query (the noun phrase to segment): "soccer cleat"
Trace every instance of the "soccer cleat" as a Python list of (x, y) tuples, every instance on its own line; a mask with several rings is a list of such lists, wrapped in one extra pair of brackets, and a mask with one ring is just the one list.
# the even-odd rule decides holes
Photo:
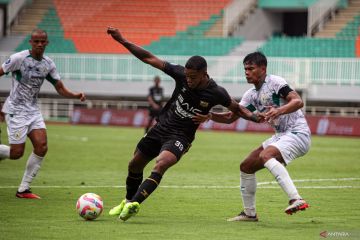
[(127, 203), (126, 203), (119, 217), (121, 220), (125, 221), (131, 217), (136, 215), (139, 211), (140, 207), (140, 204), (137, 202), (129, 202)]
[(41, 197), (31, 192), (30, 189), (28, 189), (22, 192), (18, 192), (17, 190), (16, 197), (20, 198), (35, 199), (41, 199)]
[(289, 206), (285, 209), (285, 213), (292, 215), (292, 214), (297, 212), (298, 211), (303, 211), (310, 206), (304, 201), (306, 200), (300, 199), (293, 199), (289, 201)]
[(250, 221), (254, 222), (259, 220), (258, 219), (257, 215), (253, 216), (246, 215), (244, 211), (242, 211), (239, 215), (232, 218), (227, 219), (227, 221), (231, 222), (236, 221)]
[(120, 215), (120, 214), (122, 211), (126, 203), (126, 199), (124, 199), (124, 201), (123, 199), (119, 205), (114, 207), (109, 211), (109, 215), (112, 216), (116, 216)]

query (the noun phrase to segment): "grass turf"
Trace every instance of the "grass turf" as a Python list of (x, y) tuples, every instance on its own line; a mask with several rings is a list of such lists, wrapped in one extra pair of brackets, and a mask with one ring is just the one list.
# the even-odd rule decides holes
[[(42, 239), (236, 239), (320, 239), (320, 232), (348, 234), (347, 239), (360, 239), (360, 206), (357, 202), (360, 191), (360, 142), (358, 138), (327, 137), (313, 137), (312, 148), (306, 156), (296, 160), (288, 166), (290, 174), (294, 180), (304, 180), (295, 182), (301, 194), (311, 205), (308, 210), (289, 216), (283, 212), (288, 199), (276, 183), (266, 183), (275, 180), (268, 171), (262, 170), (257, 173), (259, 187), (257, 191), (257, 208), (260, 221), (255, 223), (226, 222), (226, 218), (231, 217), (240, 212), (242, 204), (239, 191), (239, 163), (253, 149), (270, 135), (267, 134), (232, 133), (228, 132), (199, 132), (192, 148), (179, 162), (166, 173), (159, 187), (141, 206), (139, 214), (125, 223), (107, 215), (108, 210), (121, 201), (125, 193), (124, 185), (127, 172), (127, 165), (138, 140), (142, 137), (143, 129), (106, 127), (59, 125), (48, 125), (48, 133), (49, 151), (38, 175), (32, 185), (33, 191), (41, 196), (41, 200), (16, 199), (15, 193), (24, 171), (27, 157), (31, 150), (31, 143), (27, 142), (25, 157), (17, 161), (0, 161), (0, 225), (1, 239)], [(103, 213), (96, 221), (84, 221), (76, 214), (75, 205), (77, 198), (85, 192), (94, 192), (103, 197), (105, 208)], [(144, 170), (144, 177), (149, 176), (153, 162)], [(2, 140), (6, 143), (6, 135), (2, 134)]]

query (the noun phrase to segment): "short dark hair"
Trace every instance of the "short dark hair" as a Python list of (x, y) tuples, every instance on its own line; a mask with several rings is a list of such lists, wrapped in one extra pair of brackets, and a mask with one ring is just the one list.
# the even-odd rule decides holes
[(244, 58), (243, 63), (244, 64), (254, 64), (258, 66), (267, 66), (267, 59), (265, 55), (261, 52), (254, 52), (249, 54)]
[(45, 34), (47, 38), (48, 36), (48, 35), (46, 31), (41, 29), (34, 29), (31, 33), (30, 37), (31, 35), (31, 38), (34, 34), (38, 33), (39, 34)]
[(185, 68), (195, 70), (206, 70), (207, 68), (207, 63), (205, 59), (201, 56), (191, 56), (193, 57), (189, 58), (185, 65)]

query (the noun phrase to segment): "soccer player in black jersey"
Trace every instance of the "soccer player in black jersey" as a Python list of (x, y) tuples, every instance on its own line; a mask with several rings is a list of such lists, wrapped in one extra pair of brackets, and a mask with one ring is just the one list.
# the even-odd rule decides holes
[[(118, 29), (108, 26), (107, 33), (111, 35), (114, 40), (118, 42), (126, 48), (136, 57), (145, 63), (163, 71), (174, 79), (176, 83), (175, 88), (170, 99), (163, 108), (159, 116), (156, 124), (138, 143), (133, 157), (130, 161), (128, 167), (128, 175), (126, 181), (126, 198), (117, 206), (111, 209), (109, 215), (119, 215), (119, 218), (125, 221), (132, 216), (136, 215), (140, 208), (140, 204), (156, 189), (167, 169), (174, 165), (179, 161), (183, 154), (188, 151), (195, 136), (195, 133), (200, 123), (193, 120), (193, 118), (197, 113), (202, 114), (207, 114), (214, 105), (221, 105), (226, 107), (235, 114), (246, 119), (258, 122), (260, 117), (252, 113), (232, 99), (224, 88), (217, 85), (215, 81), (208, 76), (207, 71), (207, 62), (202, 56), (194, 56), (188, 59), (185, 66), (175, 65), (160, 59), (148, 51), (128, 41), (123, 37)], [(148, 163), (156, 157), (156, 162), (150, 176), (143, 181), (143, 170)]]

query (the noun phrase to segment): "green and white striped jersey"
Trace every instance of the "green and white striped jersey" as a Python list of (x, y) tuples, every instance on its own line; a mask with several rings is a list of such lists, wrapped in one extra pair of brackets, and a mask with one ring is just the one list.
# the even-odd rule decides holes
[(1, 65), (6, 74), (11, 72), (12, 76), (12, 85), (9, 97), (6, 100), (2, 110), (3, 112), (11, 114), (16, 114), (36, 111), (40, 111), (37, 102), (38, 94), (45, 78), (55, 86), (56, 82), (61, 79), (56, 69), (55, 63), (49, 57), (45, 56), (39, 61), (32, 57), (29, 50), (25, 50), (9, 56), (11, 57)]
[[(239, 104), (247, 108), (251, 111), (265, 112), (267, 106), (279, 107), (285, 104), (286, 100), (280, 96), (279, 90), (289, 84), (281, 77), (274, 75), (267, 75), (265, 81), (259, 90), (256, 90), (254, 87), (246, 91), (241, 100)], [(302, 111), (299, 108), (297, 111), (287, 114), (281, 115), (269, 123), (275, 131), (276, 133), (289, 132), (299, 133), (310, 134), (310, 130), (306, 120)]]

